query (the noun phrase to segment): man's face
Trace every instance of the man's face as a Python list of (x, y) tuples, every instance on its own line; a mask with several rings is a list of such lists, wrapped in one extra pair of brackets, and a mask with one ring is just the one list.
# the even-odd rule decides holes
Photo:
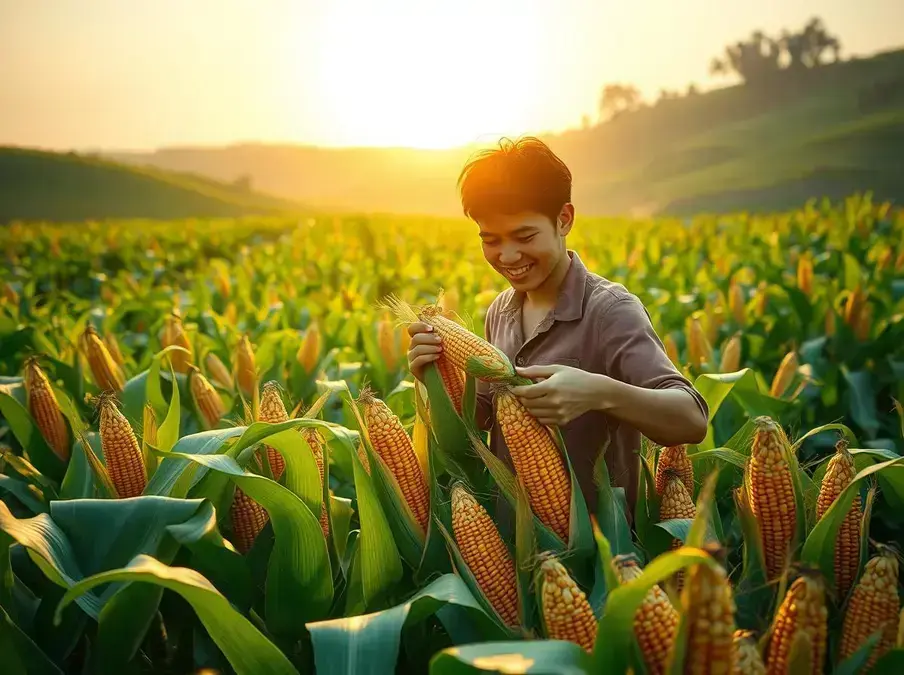
[(558, 224), (544, 215), (529, 212), (513, 215), (500, 215), (478, 221), (484, 257), (516, 290), (527, 292), (538, 288), (547, 278), (565, 254), (564, 237), (571, 225), (567, 212), (565, 216), (568, 222)]

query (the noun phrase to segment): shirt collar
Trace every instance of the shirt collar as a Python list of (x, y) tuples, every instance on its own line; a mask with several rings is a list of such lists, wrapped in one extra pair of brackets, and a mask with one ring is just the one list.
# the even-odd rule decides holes
[[(552, 318), (559, 321), (567, 321), (579, 319), (583, 316), (583, 303), (588, 272), (585, 266), (576, 252), (568, 249), (567, 254), (572, 261), (560, 287), (556, 304), (553, 310)], [(514, 313), (522, 308), (525, 292), (513, 291), (503, 311), (507, 313)]]

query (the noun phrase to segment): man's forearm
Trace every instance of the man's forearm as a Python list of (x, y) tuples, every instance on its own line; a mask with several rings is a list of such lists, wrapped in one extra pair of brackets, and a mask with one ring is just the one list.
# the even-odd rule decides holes
[(638, 430), (646, 437), (655, 443), (665, 446), (700, 443), (704, 438), (707, 430), (707, 421), (692, 395), (682, 389), (649, 389), (635, 386), (600, 375), (600, 386), (599, 409), (616, 418), (623, 420)]

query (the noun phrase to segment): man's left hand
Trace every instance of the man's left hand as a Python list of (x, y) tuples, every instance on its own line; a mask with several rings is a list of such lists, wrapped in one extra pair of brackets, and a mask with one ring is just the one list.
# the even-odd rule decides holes
[(516, 368), (516, 372), (521, 376), (533, 379), (540, 379), (539, 383), (512, 387), (511, 391), (542, 424), (552, 426), (563, 426), (584, 413), (599, 407), (601, 400), (601, 384), (602, 376), (573, 367), (556, 364)]

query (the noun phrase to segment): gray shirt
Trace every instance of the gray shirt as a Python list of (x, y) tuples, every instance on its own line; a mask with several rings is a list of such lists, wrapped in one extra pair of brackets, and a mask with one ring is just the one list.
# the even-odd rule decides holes
[[(510, 288), (499, 294), (489, 307), (485, 321), (485, 338), (503, 351), (516, 366), (561, 364), (608, 376), (636, 386), (655, 389), (680, 388), (689, 392), (696, 400), (704, 415), (708, 414), (707, 403), (670, 361), (641, 301), (623, 286), (589, 271), (574, 251), (568, 250), (571, 262), (554, 308), (540, 323), (532, 336), (525, 340), (521, 322), (521, 310), (524, 294)], [(637, 452), (641, 446), (641, 433), (635, 429), (600, 411), (589, 411), (560, 428), (579, 484), (591, 513), (596, 511), (597, 491), (593, 481), (593, 466), (600, 450), (606, 446), (606, 461), (612, 485), (625, 488), (630, 520), (633, 514), (640, 468)], [(513, 469), (511, 459), (500, 430), (494, 421), (489, 384), (478, 381), (478, 421), (490, 434), (490, 449)]]

